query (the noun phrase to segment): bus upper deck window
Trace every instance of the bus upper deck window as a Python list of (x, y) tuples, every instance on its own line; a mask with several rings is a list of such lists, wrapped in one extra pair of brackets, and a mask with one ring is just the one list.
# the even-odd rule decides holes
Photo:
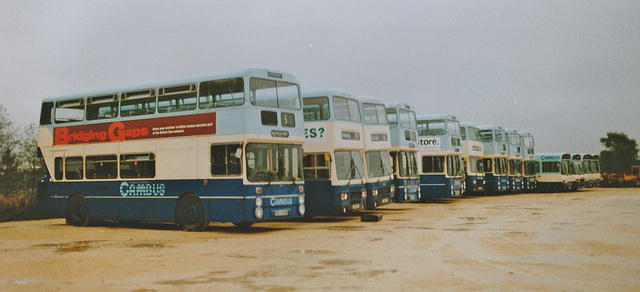
[(52, 124), (53, 103), (54, 102), (44, 102), (42, 105), (41, 110), (40, 121), (40, 125), (48, 125)]
[(84, 121), (85, 107), (84, 98), (77, 98), (79, 99), (74, 99), (62, 101), (58, 101), (56, 104), (55, 115), (55, 123), (63, 123), (80, 121)]
[(159, 89), (158, 96), (158, 112), (162, 113), (195, 110), (197, 102), (196, 88), (196, 84), (186, 84), (184, 85), (179, 85), (161, 88)]
[(123, 117), (153, 114), (155, 113), (156, 103), (156, 89), (146, 89), (148, 90), (143, 90), (123, 93), (121, 99), (120, 117)]
[(106, 119), (113, 118), (117, 117), (118, 113), (118, 94), (110, 94), (110, 95), (91, 97), (87, 98), (87, 120)]
[(222, 107), (239, 106), (244, 104), (245, 100), (244, 87), (244, 83), (242, 78), (237, 78), (233, 79), (229, 79), (210, 81), (200, 83), (199, 92), (199, 108), (204, 109)]

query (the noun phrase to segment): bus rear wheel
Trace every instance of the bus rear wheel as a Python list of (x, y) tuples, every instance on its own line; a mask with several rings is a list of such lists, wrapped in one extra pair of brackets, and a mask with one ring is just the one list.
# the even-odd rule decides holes
[(86, 201), (82, 195), (73, 195), (69, 200), (67, 204), (65, 213), (66, 215), (66, 223), (76, 226), (86, 226), (90, 224), (90, 220), (88, 214), (88, 207)]
[(204, 208), (202, 203), (199, 197), (193, 194), (188, 194), (178, 200), (175, 211), (175, 216), (176, 224), (186, 231), (202, 231), (207, 227), (209, 222), (205, 219), (204, 212)]

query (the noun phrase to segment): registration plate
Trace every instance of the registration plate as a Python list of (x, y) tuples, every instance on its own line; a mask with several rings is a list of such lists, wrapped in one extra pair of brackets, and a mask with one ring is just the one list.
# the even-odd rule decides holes
[(360, 209), (360, 205), (358, 204), (353, 204), (352, 206), (352, 210), (355, 210)]
[(288, 214), (288, 210), (276, 210), (274, 215), (277, 216), (287, 216)]
[(383, 200), (382, 198), (382, 203), (388, 203), (389, 199), (388, 198), (384, 198)]

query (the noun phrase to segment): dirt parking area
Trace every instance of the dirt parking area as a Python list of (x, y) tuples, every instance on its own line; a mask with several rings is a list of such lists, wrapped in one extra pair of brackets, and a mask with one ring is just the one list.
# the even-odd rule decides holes
[(423, 290), (567, 290), (573, 291), (640, 290), (640, 189), (606, 189), (596, 188), (570, 193), (525, 194), (469, 197), (415, 204), (393, 204), (380, 209), (384, 217), (381, 222), (361, 222), (359, 217), (316, 218), (302, 221), (261, 223), (244, 232), (227, 223), (212, 223), (205, 232), (184, 232), (169, 224), (126, 224), (104, 223), (86, 227), (66, 226), (63, 219), (0, 223), (0, 291), (132, 291), (233, 290), (285, 291), (306, 290), (359, 290), (382, 291)]

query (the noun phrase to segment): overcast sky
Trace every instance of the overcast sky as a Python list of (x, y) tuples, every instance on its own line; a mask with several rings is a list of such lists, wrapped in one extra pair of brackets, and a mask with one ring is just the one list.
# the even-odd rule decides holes
[(361, 95), (371, 95), (386, 101), (401, 101), (412, 105), (419, 114), (454, 114), (462, 121), (484, 125), (493, 124), (533, 133), (538, 153), (562, 151), (599, 153), (603, 148), (599, 141), (609, 131), (623, 132), (640, 142), (640, 1), (557, 1), (424, 1), (132, 1), (56, 1), (0, 0), (0, 103), (7, 108), (14, 123), (23, 127), (38, 120), (40, 101), (47, 97), (250, 67), (264, 67), (285, 71), (297, 76), (303, 88), (336, 87)]

